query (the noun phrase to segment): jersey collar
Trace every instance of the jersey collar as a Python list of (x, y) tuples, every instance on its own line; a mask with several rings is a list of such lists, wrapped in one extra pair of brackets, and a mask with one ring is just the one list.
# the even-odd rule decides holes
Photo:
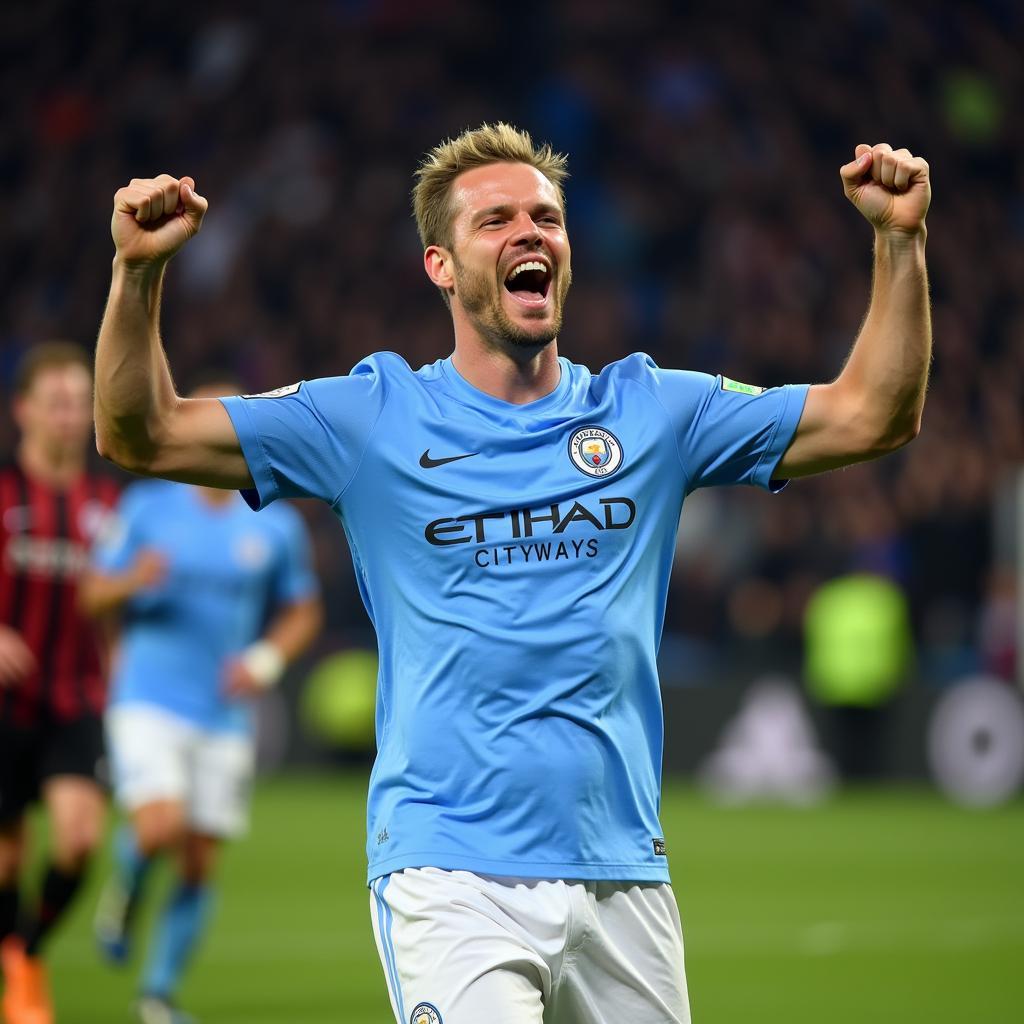
[(559, 381), (554, 390), (541, 398), (529, 403), (521, 404), (511, 403), (485, 393), (468, 382), (457, 370), (449, 357), (439, 361), (445, 382), (457, 400), (472, 407), (485, 409), (508, 416), (530, 416), (548, 412), (562, 403), (569, 391), (571, 384), (571, 365), (566, 358), (559, 356), (558, 360), (560, 371)]

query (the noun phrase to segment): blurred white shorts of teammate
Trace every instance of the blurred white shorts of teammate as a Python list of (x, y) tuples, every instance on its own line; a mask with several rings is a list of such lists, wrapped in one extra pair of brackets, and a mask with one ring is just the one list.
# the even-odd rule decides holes
[(370, 907), (374, 933), (398, 1024), (612, 1024), (690, 1024), (680, 918), (670, 884), (660, 883), (546, 880), (482, 876), (469, 872), (416, 867), (379, 878), (371, 884)]
[(187, 824), (194, 831), (222, 838), (234, 838), (247, 830), (249, 797), (254, 769), (254, 745), (250, 738), (241, 734), (206, 731), (182, 717), (152, 705), (137, 703), (110, 707), (105, 718), (115, 794), (120, 807), (129, 812), (154, 801), (175, 800), (185, 804)]

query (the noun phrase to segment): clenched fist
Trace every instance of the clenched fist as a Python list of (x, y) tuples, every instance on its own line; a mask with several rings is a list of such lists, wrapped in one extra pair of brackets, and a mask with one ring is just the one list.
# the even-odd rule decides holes
[(199, 230), (208, 205), (207, 200), (194, 191), (195, 183), (191, 177), (175, 178), (165, 174), (154, 178), (136, 178), (115, 193), (111, 229), (118, 259), (126, 265), (159, 264), (167, 261)]
[(887, 143), (873, 145), (859, 144), (855, 150), (855, 159), (840, 169), (845, 194), (867, 220), (879, 231), (914, 233), (923, 230), (931, 196), (928, 164), (923, 158), (915, 157), (906, 149), (893, 150)]

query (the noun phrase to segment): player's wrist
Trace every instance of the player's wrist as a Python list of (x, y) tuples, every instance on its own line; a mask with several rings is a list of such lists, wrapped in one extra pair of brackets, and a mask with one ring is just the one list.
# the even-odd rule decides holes
[(286, 666), (286, 659), (280, 649), (269, 640), (260, 640), (246, 648), (239, 659), (250, 676), (261, 689), (270, 689), (280, 680)]
[(923, 251), (927, 240), (927, 228), (923, 221), (918, 227), (911, 229), (899, 227), (875, 226), (875, 249), (884, 248), (895, 254), (910, 252), (914, 253)]
[(120, 253), (115, 253), (112, 263), (112, 277), (113, 283), (148, 288), (161, 282), (166, 266), (170, 259), (170, 255), (154, 258), (127, 258)]

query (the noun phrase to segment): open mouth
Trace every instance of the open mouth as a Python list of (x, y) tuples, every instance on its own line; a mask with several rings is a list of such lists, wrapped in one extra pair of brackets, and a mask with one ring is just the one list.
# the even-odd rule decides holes
[(551, 268), (539, 260), (527, 260), (514, 266), (507, 275), (504, 285), (507, 291), (522, 304), (529, 306), (542, 306), (547, 298), (552, 278)]

